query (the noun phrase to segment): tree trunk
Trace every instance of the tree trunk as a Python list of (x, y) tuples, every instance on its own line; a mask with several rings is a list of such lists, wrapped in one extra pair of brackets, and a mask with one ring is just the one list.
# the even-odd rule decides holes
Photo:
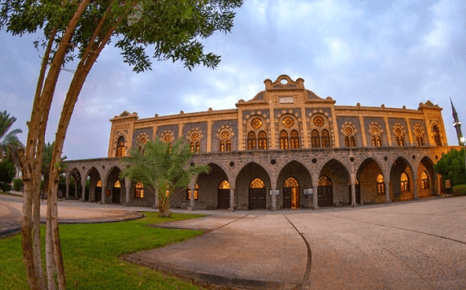
[(159, 216), (162, 217), (169, 217), (171, 216), (170, 207), (169, 198), (163, 195), (164, 194), (159, 194)]
[(34, 241), (34, 262), (36, 270), (37, 275), (39, 279), (39, 283), (45, 287), (45, 283), (43, 271), (42, 266), (41, 243), (40, 230), (40, 189), (38, 192), (37, 187), (34, 187), (33, 202), (34, 207), (33, 212), (33, 219)]
[[(46, 249), (45, 247), (46, 255), (46, 264), (47, 270), (48, 290), (56, 290), (56, 284), (54, 278), (55, 273), (57, 272), (53, 248), (53, 237), (52, 233), (51, 212), (51, 208), (52, 208), (50, 195), (49, 197), (48, 195), (47, 202), (46, 227)], [(47, 183), (47, 192), (48, 194), (48, 185)], [(46, 179), (47, 182), (49, 181), (47, 177)], [(45, 179), (44, 182), (45, 185)]]

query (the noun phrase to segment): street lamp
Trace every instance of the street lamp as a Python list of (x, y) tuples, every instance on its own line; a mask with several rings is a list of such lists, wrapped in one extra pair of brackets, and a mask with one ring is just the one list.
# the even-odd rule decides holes
[(462, 136), (460, 139), (460, 141), (463, 145), (465, 160), (465, 173), (466, 171), (466, 142), (465, 144), (466, 140), (466, 137)]

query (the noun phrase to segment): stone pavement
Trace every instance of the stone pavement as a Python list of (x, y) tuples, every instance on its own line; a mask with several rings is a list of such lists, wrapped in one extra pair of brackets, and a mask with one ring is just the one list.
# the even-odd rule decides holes
[[(144, 252), (127, 255), (123, 259), (212, 284), (237, 288), (290, 289), (466, 289), (466, 197), (454, 198), (440, 198), (383, 205), (371, 205), (352, 208), (329, 208), (316, 211), (309, 210), (265, 211), (195, 211), (194, 213), (211, 214), (207, 217), (157, 225), (163, 227), (205, 230), (206, 234), (184, 242)], [(69, 213), (83, 222), (87, 219), (91, 221), (119, 215), (116, 213), (154, 210), (149, 208), (122, 207), (117, 205), (102, 205), (86, 202), (67, 201), (59, 203), (59, 214)], [(0, 195), (0, 224), (7, 216), (10, 220), (18, 216), (19, 199)], [(186, 212), (178, 209), (173, 212)]]

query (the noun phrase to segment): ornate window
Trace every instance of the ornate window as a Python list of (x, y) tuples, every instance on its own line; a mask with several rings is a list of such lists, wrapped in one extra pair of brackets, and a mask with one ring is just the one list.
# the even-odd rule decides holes
[(137, 145), (138, 149), (140, 152), (144, 152), (144, 145), (148, 142), (149, 138), (147, 134), (145, 133), (143, 133), (139, 135), (137, 141)]
[(119, 180), (116, 180), (114, 184), (114, 188), (121, 188), (121, 184)]
[(295, 188), (299, 187), (299, 184), (297, 180), (293, 177), (289, 177), (285, 180), (284, 185), (284, 187), (287, 188)]
[(230, 132), (229, 128), (221, 130), (218, 135), (220, 138), (220, 152), (231, 152), (231, 142), (232, 132)]
[(172, 138), (173, 139), (171, 134), (169, 133), (165, 133), (167, 134), (164, 134), (163, 138), (162, 138), (164, 142), (168, 143), (172, 142)]
[(289, 145), (288, 134), (285, 130), (282, 130), (280, 133), (280, 149), (289, 149)]
[(342, 133), (344, 134), (345, 138), (344, 137), (345, 143), (345, 147), (356, 147), (355, 135), (357, 131), (354, 126), (351, 122), (345, 122), (342, 129)]
[(405, 146), (404, 138), (405, 132), (404, 128), (401, 124), (397, 123), (395, 123), (395, 125), (393, 127), (393, 132), (395, 136), (395, 139), (397, 146)]
[(120, 157), (125, 156), (125, 140), (124, 136), (121, 136), (118, 138), (116, 152), (116, 157)]
[(372, 147), (381, 147), (382, 145), (382, 140), (381, 136), (383, 131), (379, 124), (377, 122), (373, 122), (370, 124), (369, 131), (371, 135), (371, 139)]
[(311, 142), (312, 148), (320, 148), (320, 138), (319, 133), (318, 131), (314, 129), (311, 133)]
[(420, 124), (416, 124), (414, 128), (414, 133), (416, 140), (417, 147), (418, 146), (424, 146), (424, 142), (423, 138), (424, 134), (424, 131), (421, 125)]
[(228, 181), (226, 180), (222, 180), (224, 181), (221, 181), (218, 188), (221, 189), (230, 189), (230, 185)]
[(428, 189), (430, 188), (429, 177), (426, 171), (423, 171), (421, 175), (421, 188), (424, 189)]
[(314, 118), (313, 121), (314, 125), (318, 127), (322, 127), (325, 123), (325, 120), (320, 116), (318, 116)]
[(380, 194), (385, 194), (385, 189), (384, 176), (381, 174), (379, 174), (376, 179), (377, 185), (377, 193)]
[(434, 137), (434, 139), (436, 146), (442, 146), (442, 145), (439, 129), (437, 125), (433, 125), (432, 129)]
[(285, 117), (282, 121), (282, 123), (284, 127), (289, 128), (293, 126), (294, 124), (294, 120), (290, 117)]
[(332, 186), (332, 182), (331, 181), (327, 176), (324, 175), (319, 178), (318, 185), (319, 187), (323, 187)]
[(261, 128), (263, 123), (261, 119), (259, 118), (255, 118), (251, 121), (251, 125), (254, 129), (258, 129)]
[(407, 174), (403, 172), (401, 175), (400, 181), (401, 189), (402, 193), (404, 191), (409, 191), (409, 180)]
[(102, 187), (102, 181), (100, 180), (99, 179), (96, 185), (96, 187)]
[(291, 148), (293, 149), (300, 148), (299, 143), (299, 135), (297, 131), (296, 130), (292, 130), (294, 131), (291, 131), (290, 138)]
[(267, 137), (265, 132), (263, 131), (261, 131), (258, 135), (258, 149), (261, 150), (267, 150)]
[(144, 198), (144, 187), (142, 183), (138, 182), (137, 184), (136, 182), (135, 189), (135, 193), (134, 197), (137, 198)]
[(202, 135), (200, 130), (197, 128), (192, 128), (188, 133), (188, 139), (190, 143), (191, 153), (200, 153), (201, 149), (200, 148), (200, 144), (201, 146), (200, 140), (202, 139)]
[(252, 180), (249, 187), (251, 189), (256, 189), (265, 188), (265, 184), (260, 178), (256, 178)]
[(252, 131), (248, 133), (248, 150), (255, 150), (256, 148), (256, 134)]
[(330, 144), (330, 139), (329, 132), (325, 129), (323, 130), (322, 131), (321, 139), (322, 143), (322, 147), (324, 148), (328, 148), (331, 147)]
[[(198, 193), (199, 187), (197, 183), (196, 182), (194, 193), (194, 199), (197, 200), (198, 200)], [(186, 192), (186, 199), (189, 200), (191, 199), (191, 190), (189, 187)]]

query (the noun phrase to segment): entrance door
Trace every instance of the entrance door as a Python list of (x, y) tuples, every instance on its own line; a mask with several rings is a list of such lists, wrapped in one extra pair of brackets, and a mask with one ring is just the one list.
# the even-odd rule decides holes
[(250, 183), (249, 194), (249, 208), (252, 209), (266, 209), (266, 191), (265, 184), (260, 178), (256, 178)]
[(283, 193), (283, 208), (288, 208), (295, 209), (300, 207), (299, 182), (295, 179), (296, 178), (290, 177), (285, 180), (284, 184)]
[(101, 201), (102, 188), (101, 187), (97, 187), (95, 190), (95, 200), (96, 202)]
[(318, 195), (318, 206), (321, 207), (333, 206), (333, 192), (331, 180), (326, 176), (322, 176), (319, 178)]
[(113, 203), (119, 204), (120, 202), (120, 188), (113, 188)]
[(227, 180), (222, 180), (224, 181), (221, 181), (218, 187), (217, 195), (218, 199), (217, 208), (220, 209), (228, 209), (230, 206), (230, 186)]

